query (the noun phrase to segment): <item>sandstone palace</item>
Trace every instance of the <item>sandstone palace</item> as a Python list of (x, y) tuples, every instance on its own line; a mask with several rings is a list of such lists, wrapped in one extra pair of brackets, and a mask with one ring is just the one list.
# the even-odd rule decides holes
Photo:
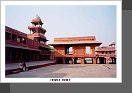
[[(115, 64), (116, 62), (116, 55), (115, 42), (111, 42), (108, 46), (99, 46), (103, 43), (99, 41), (97, 41), (95, 36), (88, 36), (74, 37), (54, 38), (54, 42), (50, 44), (45, 43), (48, 41), (46, 37), (45, 36), (46, 30), (42, 27), (43, 23), (41, 20), (42, 19), (38, 16), (34, 17), (31, 22), (32, 24), (32, 25), (28, 27), (30, 34), (27, 34), (9, 27), (7, 26), (5, 26), (5, 36), (6, 36), (5, 40), (6, 46), (5, 44), (6, 49), (5, 56), (6, 63), (10, 63), (19, 62), (23, 60), (27, 62), (32, 61), (50, 60), (54, 60), (55, 63), (62, 64), (106, 64)], [(54, 48), (54, 49), (50, 47), (53, 46)], [(89, 52), (86, 51), (89, 50)]]

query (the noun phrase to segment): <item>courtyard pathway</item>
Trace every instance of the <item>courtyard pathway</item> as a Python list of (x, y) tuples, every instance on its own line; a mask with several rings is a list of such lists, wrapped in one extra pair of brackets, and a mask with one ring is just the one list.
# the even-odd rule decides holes
[(52, 65), (45, 67), (40, 68), (31, 70), (25, 72), (21, 72), (16, 74), (7, 75), (6, 78), (115, 78), (116, 76), (116, 64), (55, 64), (57, 65)]

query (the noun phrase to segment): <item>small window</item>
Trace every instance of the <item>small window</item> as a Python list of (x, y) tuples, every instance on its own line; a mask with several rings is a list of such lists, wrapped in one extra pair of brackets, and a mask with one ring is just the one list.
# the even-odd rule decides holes
[(65, 47), (65, 54), (72, 54), (73, 50), (73, 48), (68, 46), (69, 47)]
[(12, 34), (12, 40), (17, 41), (17, 36), (16, 35)]
[(106, 53), (107, 55), (107, 52)]
[(111, 52), (108, 53), (111, 54)]
[(69, 49), (69, 54), (72, 54), (73, 48), (71, 46)]
[(101, 53), (104, 54), (104, 52)]
[(90, 52), (91, 48), (90, 47), (86, 47), (86, 54), (92, 54), (90, 53), (91, 51)]
[(6, 40), (11, 40), (11, 33), (6, 32)]

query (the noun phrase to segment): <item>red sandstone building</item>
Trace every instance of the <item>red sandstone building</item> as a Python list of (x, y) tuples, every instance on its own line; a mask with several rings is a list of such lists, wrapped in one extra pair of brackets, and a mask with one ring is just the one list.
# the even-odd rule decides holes
[(116, 55), (115, 42), (111, 42), (113, 43), (109, 44), (109, 46), (106, 46), (100, 47), (96, 50), (97, 54), (96, 57), (97, 55), (97, 63), (104, 64), (115, 64), (116, 62)]
[[(32, 26), (28, 26), (28, 28), (30, 32), (30, 34), (26, 34), (24, 33), (9, 27), (5, 26), (5, 30), (6, 36), (5, 41), (6, 39), (6, 56), (5, 54), (6, 58), (5, 57), (6, 63), (17, 62), (19, 62), (23, 60), (27, 61), (31, 61), (48, 60), (53, 59), (53, 53), (51, 52), (51, 48), (48, 46), (50, 45), (54, 47), (54, 58), (56, 63), (67, 64), (87, 64), (90, 58), (90, 63), (95, 64), (116, 63), (116, 55), (115, 44), (114, 42), (112, 43), (108, 46), (103, 47), (99, 47), (102, 43), (96, 40), (95, 36), (74, 37), (60, 38), (56, 38), (54, 39), (54, 43), (47, 45), (46, 42), (48, 41), (45, 36), (46, 30), (42, 27), (43, 23), (41, 20), (42, 19), (38, 16), (37, 16), (33, 19), (32, 20)], [(89, 49), (89, 52), (87, 52), (87, 49)], [(97, 49), (95, 48), (98, 47)]]
[(50, 50), (52, 49), (45, 43), (49, 40), (46, 39), (45, 34), (46, 30), (43, 28), (42, 27), (43, 24), (40, 17), (38, 16), (36, 16), (32, 21), (32, 26), (28, 26), (28, 28), (30, 32), (30, 34), (26, 34), (17, 30), (14, 29), (7, 26), (5, 26), (5, 41), (6, 45), (5, 43), (6, 50), (5, 50), (6, 55), (4, 56), (6, 56), (5, 61), (6, 59), (6, 63), (16, 62), (20, 62), (21, 60), (30, 61), (31, 61), (48, 60), (52, 58), (52, 52)]
[[(50, 44), (50, 45), (54, 46), (55, 52), (54, 51), (54, 56), (56, 63), (65, 64), (87, 64), (89, 60), (90, 59), (91, 59), (91, 63), (93, 64), (97, 64), (97, 63), (101, 64), (110, 63), (116, 63), (115, 45), (116, 44), (111, 44), (111, 45), (107, 47), (98, 47), (102, 44), (101, 42), (97, 41), (96, 40), (95, 36), (86, 36), (84, 37), (74, 37), (60, 38), (56, 38), (54, 39), (54, 43)], [(89, 47), (90, 52), (88, 53), (86, 52)], [(98, 48), (97, 47), (97, 51), (96, 48), (97, 46)]]
[[(64, 63), (62, 64), (69, 63), (67, 64), (71, 63), (74, 64), (79, 63), (84, 64), (85, 62), (85, 58), (90, 58), (92, 59), (92, 63), (95, 64), (96, 64), (96, 58), (95, 47), (100, 46), (102, 43), (98, 41), (97, 42), (95, 36), (87, 36), (85, 37), (76, 37), (60, 38), (56, 38), (54, 39), (54, 43), (50, 44), (50, 45), (54, 46), (55, 50), (54, 57), (57, 63)], [(88, 55), (86, 52), (86, 47), (89, 47), (90, 48), (90, 52)]]

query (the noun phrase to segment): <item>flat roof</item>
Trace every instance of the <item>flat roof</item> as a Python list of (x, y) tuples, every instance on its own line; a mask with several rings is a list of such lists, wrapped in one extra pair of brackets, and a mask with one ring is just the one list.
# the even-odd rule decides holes
[(97, 41), (78, 41), (74, 42), (76, 41), (73, 41), (69, 42), (58, 42), (50, 43), (49, 45), (57, 46), (58, 45), (72, 45), (70, 44), (75, 45), (81, 45), (79, 44), (84, 45), (94, 45), (98, 46), (102, 44), (101, 42)]
[(96, 50), (97, 52), (102, 51), (116, 51), (115, 47), (100, 47)]

